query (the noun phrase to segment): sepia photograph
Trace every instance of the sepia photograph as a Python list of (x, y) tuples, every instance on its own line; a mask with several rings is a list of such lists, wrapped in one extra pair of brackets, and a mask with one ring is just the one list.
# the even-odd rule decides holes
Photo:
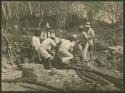
[(1, 91), (41, 91), (52, 92), (56, 91), (60, 92), (62, 91), (66, 92), (73, 91), (73, 92), (78, 91), (124, 91), (123, 82), (123, 1), (57, 1), (52, 1), (1, 1), (1, 70)]

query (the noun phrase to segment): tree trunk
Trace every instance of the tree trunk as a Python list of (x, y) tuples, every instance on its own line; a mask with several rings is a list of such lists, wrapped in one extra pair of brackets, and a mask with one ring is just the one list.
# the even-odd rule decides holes
[[(43, 8), (41, 11), (38, 12), (40, 12), (41, 16), (41, 19), (38, 25), (40, 26), (38, 27), (40, 27), (43, 20), (44, 10)], [(39, 5), (39, 11), (41, 9), (40, 3)], [(42, 13), (43, 14), (41, 14), (41, 13)]]
[(61, 28), (61, 16), (60, 9), (58, 9), (58, 13), (57, 22), (57, 28)]
[(11, 9), (10, 4), (11, 3), (7, 2), (8, 13), (9, 17), (8, 15), (7, 25), (7, 29), (11, 29), (10, 23), (11, 13)]
[(5, 19), (7, 19), (7, 16), (5, 8), (2, 2), (2, 8), (4, 15)]
[(9, 15), (10, 18), (11, 16), (11, 11), (10, 4), (11, 3), (7, 2), (7, 6)]
[(30, 0), (29, 2), (29, 7), (31, 15), (32, 15), (32, 8)]
[(19, 6), (18, 8), (19, 2), (17, 0), (16, 7), (16, 14), (17, 20), (17, 24), (20, 25), (20, 21), (19, 18), (20, 20), (18, 12), (19, 10)]
[(93, 22), (93, 3), (91, 1), (88, 5), (87, 13), (88, 12), (87, 14), (88, 18), (88, 22), (89, 20), (92, 24)]
[(63, 28), (65, 29), (66, 23), (67, 13), (65, 9), (65, 11), (64, 22)]

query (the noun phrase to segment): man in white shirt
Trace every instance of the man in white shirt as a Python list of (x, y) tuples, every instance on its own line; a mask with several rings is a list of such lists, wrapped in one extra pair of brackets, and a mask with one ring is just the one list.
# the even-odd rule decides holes
[(94, 31), (91, 26), (90, 23), (91, 22), (87, 22), (85, 26), (86, 29), (87, 27), (87, 42), (86, 47), (88, 51), (89, 49), (90, 55), (90, 59), (91, 61), (92, 57), (93, 46), (95, 35)]
[(40, 44), (40, 40), (39, 37), (35, 36), (33, 36), (32, 39), (32, 45), (35, 49), (36, 51), (37, 49), (38, 48)]
[(55, 38), (55, 36), (53, 35), (51, 35), (50, 38), (48, 38), (42, 41), (42, 42), (38, 48), (37, 52), (40, 58), (41, 57), (45, 59), (46, 59), (50, 69), (52, 68), (52, 63), (51, 63), (53, 59), (53, 55), (51, 54), (52, 48), (52, 47), (56, 47), (56, 43), (54, 42)]
[(60, 58), (62, 62), (62, 63), (67, 64), (67, 65), (71, 63), (73, 58), (73, 54), (71, 52), (73, 51), (74, 41), (76, 40), (77, 36), (75, 35), (73, 35), (72, 38), (69, 39), (71, 40), (61, 39), (60, 44), (58, 47), (58, 51), (57, 54), (58, 58)]
[(88, 39), (87, 31), (84, 30), (84, 26), (82, 25), (80, 25), (79, 29), (80, 27), (79, 31), (80, 31), (78, 34), (78, 38), (81, 44), (82, 48), (81, 51), (82, 49), (83, 60), (86, 61), (87, 59), (87, 53), (88, 49), (87, 44), (87, 37)]
[(35, 60), (38, 59), (37, 51), (39, 46), (40, 46), (40, 38), (36, 35), (34, 36), (32, 36), (31, 45), (32, 43), (32, 49), (33, 55), (32, 53), (33, 57), (33, 60), (37, 61)]

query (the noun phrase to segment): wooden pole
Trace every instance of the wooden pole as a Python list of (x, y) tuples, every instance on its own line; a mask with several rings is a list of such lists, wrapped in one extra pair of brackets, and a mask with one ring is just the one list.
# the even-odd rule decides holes
[(14, 48), (10, 42), (9, 41), (5, 33), (2, 31), (2, 33), (7, 41), (7, 42), (11, 47), (11, 48), (13, 51), (17, 59), (18, 63), (19, 66), (20, 61), (18, 57)]
[(7, 16), (4, 5), (3, 4), (2, 2), (2, 8), (5, 18), (6, 20), (7, 18)]
[(13, 61), (11, 57), (10, 48), (8, 48), (7, 51), (10, 62), (11, 65), (14, 65)]

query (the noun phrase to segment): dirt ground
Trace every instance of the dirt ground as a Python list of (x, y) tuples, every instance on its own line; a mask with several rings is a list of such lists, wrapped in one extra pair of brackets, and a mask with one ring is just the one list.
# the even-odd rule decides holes
[[(53, 69), (54, 73), (51, 73), (51, 71), (43, 68), (45, 67), (41, 64), (38, 64), (30, 63), (28, 64), (23, 64), (25, 69), (25, 67), (29, 69), (30, 68), (32, 68), (33, 69), (32, 74), (27, 72), (26, 72), (22, 74), (23, 78), (27, 78), (29, 80), (33, 78), (39, 82), (44, 82), (50, 85), (63, 90), (68, 91), (78, 91), (93, 90), (93, 89), (95, 85), (86, 81), (87, 80), (83, 80), (80, 78), (79, 77), (74, 70), (66, 69)], [(30, 84), (22, 82), (2, 82), (2, 91), (55, 91), (44, 86), (40, 86), (36, 84)], [(120, 90), (113, 85), (108, 85), (104, 87), (107, 87), (102, 89), (102, 87), (97, 87), (96, 90)], [(32, 76), (37, 75), (34, 77)], [(29, 73), (30, 75), (30, 76), (28, 75)], [(13, 73), (12, 71), (11, 73)], [(5, 77), (4, 79), (6, 79)]]
[(44, 91), (54, 91), (45, 87), (39, 86), (33, 84), (23, 83), (2, 83), (2, 91), (41, 91), (39, 90)]

